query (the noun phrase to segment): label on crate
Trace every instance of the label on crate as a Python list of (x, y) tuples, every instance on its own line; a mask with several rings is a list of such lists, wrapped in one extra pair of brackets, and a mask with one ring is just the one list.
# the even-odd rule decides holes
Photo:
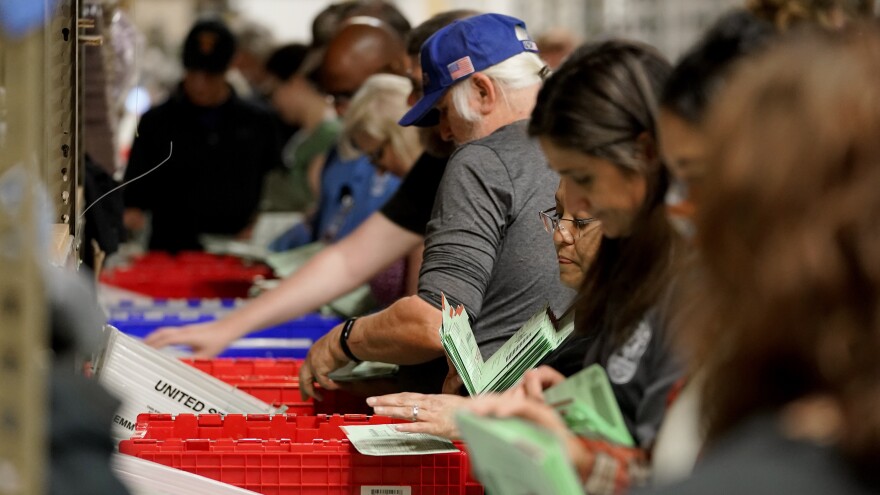
[(411, 487), (407, 486), (362, 486), (361, 488), (360, 495), (411, 495)]

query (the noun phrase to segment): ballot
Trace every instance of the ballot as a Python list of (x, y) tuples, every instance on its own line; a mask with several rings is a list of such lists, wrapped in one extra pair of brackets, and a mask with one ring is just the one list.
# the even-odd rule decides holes
[(484, 362), (469, 322), (469, 317), (465, 308), (461, 306), (451, 308), (445, 296), (441, 294), (442, 320), (440, 331), (441, 342), (447, 354), (457, 371), (470, 395), (504, 391), (514, 385), (526, 371), (534, 367), (548, 354), (558, 347), (574, 330), (573, 313), (561, 320), (557, 320), (548, 306), (534, 315), (494, 354)]
[(475, 475), (486, 488), (486, 492), (509, 495), (570, 495), (583, 493), (583, 488), (575, 471), (569, 460), (565, 447), (559, 438), (551, 432), (531, 423), (518, 419), (480, 417), (466, 411), (459, 411), (455, 417), (462, 439), (465, 441)]
[(400, 432), (391, 424), (376, 425), (341, 426), (348, 439), (358, 452), (364, 455), (375, 456), (424, 455), (433, 454), (454, 453), (459, 451), (450, 440), (428, 434)]
[(635, 444), (623, 417), (605, 370), (597, 363), (586, 368), (558, 384), (544, 391), (544, 400), (556, 409), (573, 432), (584, 437), (597, 438), (632, 448)]
[(345, 366), (334, 371), (328, 374), (328, 377), (335, 382), (354, 382), (394, 377), (399, 370), (399, 366), (387, 363), (368, 361), (364, 361), (359, 363), (350, 362)]

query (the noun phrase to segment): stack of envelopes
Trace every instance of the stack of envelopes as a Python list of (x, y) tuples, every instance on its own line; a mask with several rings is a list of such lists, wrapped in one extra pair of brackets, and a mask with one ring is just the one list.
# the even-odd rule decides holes
[(442, 294), (442, 324), (440, 330), (441, 341), (446, 352), (456, 369), (470, 395), (504, 391), (514, 385), (526, 371), (534, 367), (547, 355), (554, 350), (570, 335), (574, 327), (573, 314), (557, 322), (548, 305), (531, 318), (490, 358), (484, 362), (471, 328), (467, 312), (463, 307), (451, 308)]
[(193, 413), (210, 414), (249, 413), (260, 414), (284, 412), (228, 384), (153, 348), (108, 326), (105, 346), (95, 370), (98, 381), (121, 400), (122, 404), (115, 415), (112, 433), (117, 440), (127, 439), (133, 437), (138, 413)]

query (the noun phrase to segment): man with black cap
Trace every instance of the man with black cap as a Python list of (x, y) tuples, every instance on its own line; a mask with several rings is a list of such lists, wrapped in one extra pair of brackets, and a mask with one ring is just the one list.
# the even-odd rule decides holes
[[(557, 311), (564, 309), (573, 294), (558, 281), (558, 266), (551, 239), (544, 232), (536, 213), (553, 202), (559, 176), (550, 171), (537, 143), (527, 137), (526, 124), (546, 69), (521, 20), (497, 14), (487, 14), (460, 20), (435, 33), (423, 46), (420, 54), (425, 94), (403, 118), (401, 125), (440, 126), (441, 135), (460, 146), (447, 165), (427, 228), (418, 295), (401, 299), (384, 311), (343, 323), (313, 345), (300, 371), (301, 392), (315, 396), (314, 381), (329, 389), (337, 388), (328, 374), (352, 361), (369, 360), (411, 365), (444, 358), (438, 330), (441, 323), (440, 298), (442, 291), (451, 302), (464, 305), (474, 320), (472, 327), (484, 359), (494, 353), (521, 325), (548, 302)], [(424, 376), (439, 390), (442, 378)]]
[[(280, 159), (277, 134), (270, 114), (238, 98), (224, 77), (235, 51), (235, 38), (221, 21), (204, 20), (196, 23), (185, 40), (183, 51), (184, 79), (168, 100), (144, 114), (134, 141), (125, 177), (126, 181), (150, 172), (124, 189), (126, 227), (137, 231), (145, 226), (145, 212), (152, 213), (149, 249), (173, 252), (200, 249), (199, 234), (240, 235), (252, 224), (259, 201), (264, 176)], [(169, 161), (154, 171), (148, 172), (165, 159), (173, 148)]]

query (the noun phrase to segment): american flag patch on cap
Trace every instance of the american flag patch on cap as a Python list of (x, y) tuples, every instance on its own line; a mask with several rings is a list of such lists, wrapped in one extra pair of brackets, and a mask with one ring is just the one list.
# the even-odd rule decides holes
[(447, 65), (447, 69), (452, 80), (456, 80), (475, 72), (473, 65), (469, 56), (466, 56), (458, 60)]

